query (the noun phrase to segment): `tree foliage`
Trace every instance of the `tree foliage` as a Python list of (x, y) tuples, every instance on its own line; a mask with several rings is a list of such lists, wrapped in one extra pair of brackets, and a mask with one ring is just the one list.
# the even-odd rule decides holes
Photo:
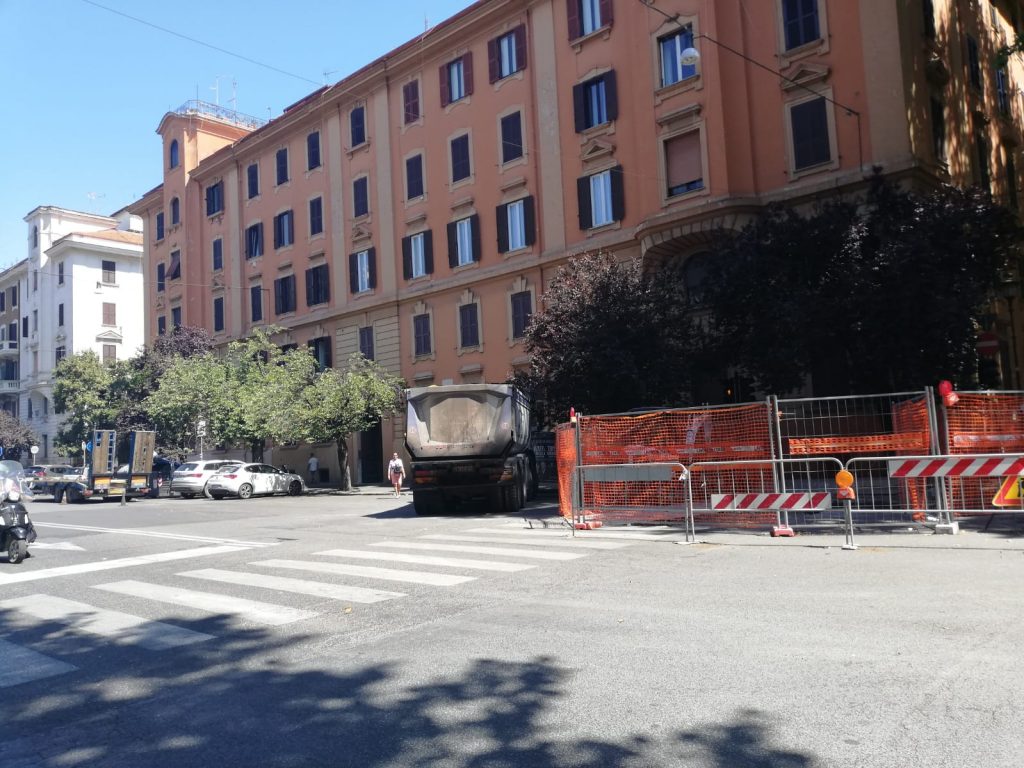
[(21, 461), (24, 465), (31, 461), (30, 447), (38, 442), (38, 438), (31, 428), (10, 414), (6, 411), (0, 410), (0, 444), (3, 448), (2, 460)]
[(78, 453), (82, 442), (91, 440), (91, 430), (113, 428), (116, 412), (110, 393), (113, 378), (112, 367), (103, 364), (95, 352), (90, 350), (66, 357), (57, 364), (54, 374), (53, 396), (55, 411), (65, 413), (65, 419), (54, 440), (54, 444), (58, 453), (69, 456)]

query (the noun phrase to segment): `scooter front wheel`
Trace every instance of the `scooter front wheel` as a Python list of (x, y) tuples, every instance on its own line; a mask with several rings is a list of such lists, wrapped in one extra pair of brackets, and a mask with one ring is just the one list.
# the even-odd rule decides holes
[(21, 539), (12, 539), (8, 542), (7, 553), (9, 562), (13, 564), (17, 564), (23, 561), (27, 555), (28, 547), (26, 542)]

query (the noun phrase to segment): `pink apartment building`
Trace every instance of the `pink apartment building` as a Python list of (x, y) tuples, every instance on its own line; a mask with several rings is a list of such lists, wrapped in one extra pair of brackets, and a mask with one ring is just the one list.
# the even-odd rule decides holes
[[(279, 344), (307, 344), (324, 365), (342, 366), (352, 352), (361, 351), (416, 385), (502, 380), (527, 362), (522, 333), (558, 266), (575, 255), (600, 249), (647, 260), (686, 259), (688, 287), (697, 288), (711, 230), (741, 227), (773, 200), (799, 205), (860, 188), (873, 165), (911, 184), (982, 183), (1007, 204), (1017, 207), (1016, 164), (1021, 142), (1020, 64), (997, 65), (996, 47), (1012, 39), (1022, 20), (1019, 0), (761, 0), (483, 0), (333, 85), (315, 91), (268, 124), (195, 102), (162, 118), (164, 181), (130, 208), (146, 220), (147, 339), (181, 324), (203, 326), (225, 343), (268, 325), (284, 327)], [(401, 419), (358, 438), (352, 452), (356, 482), (378, 481), (385, 456), (401, 446)], [(1006, 383), (1020, 384), (1011, 297), (996, 320)], [(330, 473), (333, 450), (319, 452)], [(306, 453), (279, 458), (295, 465)]]

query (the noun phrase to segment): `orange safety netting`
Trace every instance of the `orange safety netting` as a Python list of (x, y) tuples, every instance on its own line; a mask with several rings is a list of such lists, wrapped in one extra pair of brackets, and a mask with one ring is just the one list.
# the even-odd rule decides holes
[[(996, 453), (1024, 453), (1024, 393), (987, 393), (958, 393), (958, 403), (944, 410), (948, 450), (950, 454)], [(949, 505), (953, 508), (960, 507), (1001, 511), (992, 505), (992, 501), (1003, 482), (1004, 478), (980, 478), (972, 480), (951, 478), (949, 488)]]

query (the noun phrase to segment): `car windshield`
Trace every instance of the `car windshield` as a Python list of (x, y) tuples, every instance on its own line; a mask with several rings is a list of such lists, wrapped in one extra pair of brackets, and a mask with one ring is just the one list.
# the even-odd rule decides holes
[(176, 472), (187, 472), (192, 471), (198, 468), (198, 464), (194, 463), (187, 463), (179, 466), (176, 470)]
[(220, 474), (238, 469), (240, 466), (240, 464), (227, 464), (220, 467), (215, 470), (218, 474)]

